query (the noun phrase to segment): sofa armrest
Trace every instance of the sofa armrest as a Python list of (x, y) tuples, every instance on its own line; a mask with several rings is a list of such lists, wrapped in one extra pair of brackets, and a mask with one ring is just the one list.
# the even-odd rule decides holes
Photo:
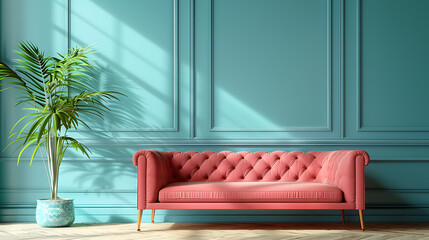
[(345, 150), (341, 151), (334, 151), (327, 155), (322, 164), (322, 167), (318, 175), (320, 182), (336, 186), (343, 191), (345, 202), (355, 203), (356, 209), (365, 209), (365, 183), (364, 166), (368, 165), (369, 161), (369, 156), (365, 151), (359, 150)]
[(172, 175), (171, 172), (170, 162), (171, 156), (168, 152), (164, 152), (147, 150), (140, 150), (135, 153), (133, 157), (133, 162), (138, 168), (138, 176), (137, 191), (138, 197), (137, 206), (139, 210), (145, 209), (147, 203), (155, 203), (158, 199), (158, 193), (161, 188), (169, 183)]

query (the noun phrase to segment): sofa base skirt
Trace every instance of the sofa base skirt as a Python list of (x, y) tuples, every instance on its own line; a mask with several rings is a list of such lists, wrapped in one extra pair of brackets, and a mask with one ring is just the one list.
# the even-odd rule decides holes
[(298, 209), (296, 210), (319, 209), (356, 209), (355, 204), (353, 203), (147, 203), (146, 209), (208, 209), (206, 210), (215, 209), (273, 209)]

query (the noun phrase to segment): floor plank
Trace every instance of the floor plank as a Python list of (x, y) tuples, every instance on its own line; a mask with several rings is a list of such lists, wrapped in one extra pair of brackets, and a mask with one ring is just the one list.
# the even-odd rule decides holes
[(314, 240), (327, 239), (331, 240), (342, 239), (400, 240), (419, 239), (429, 240), (429, 223), (366, 223), (367, 230), (363, 232), (359, 230), (359, 223), (347, 223), (343, 224), (339, 223), (157, 223), (153, 224), (147, 223), (143, 223), (140, 233), (136, 231), (136, 224), (125, 223), (97, 224), (73, 224), (72, 227), (64, 228), (43, 228), (33, 223), (5, 223), (0, 225), (0, 239), (4, 240), (15, 239), (130, 239), (171, 240), (182, 239), (190, 240), (217, 239), (251, 240), (270, 239), (276, 240), (279, 239), (295, 239)]

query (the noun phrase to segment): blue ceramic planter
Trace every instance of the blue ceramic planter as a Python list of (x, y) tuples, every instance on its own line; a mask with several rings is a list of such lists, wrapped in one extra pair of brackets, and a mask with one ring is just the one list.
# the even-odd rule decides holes
[(36, 221), (40, 226), (45, 227), (65, 227), (69, 226), (73, 223), (75, 219), (74, 206), (73, 199), (50, 200), (46, 199), (37, 200)]

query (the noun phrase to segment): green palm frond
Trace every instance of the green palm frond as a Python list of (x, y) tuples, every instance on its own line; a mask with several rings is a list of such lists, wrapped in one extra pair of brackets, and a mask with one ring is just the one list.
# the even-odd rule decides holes
[[(5, 63), (0, 61), (0, 86), (4, 87), (1, 91), (14, 89), (17, 96), (14, 100), (17, 105), (22, 104), (33, 105), (23, 109), (33, 111), (19, 119), (12, 128), (9, 136), (12, 140), (5, 149), (13, 145), (17, 146), (15, 151), (19, 150), (17, 165), (24, 151), (30, 147), (34, 146), (31, 156), (30, 163), (31, 164), (38, 150), (45, 148), (48, 159), (51, 175), (51, 184), (52, 198), (56, 197), (56, 192), (59, 166), (66, 151), (70, 146), (89, 158), (90, 150), (77, 140), (67, 135), (69, 129), (77, 129), (81, 125), (91, 129), (88, 123), (83, 120), (82, 115), (91, 115), (99, 118), (103, 118), (104, 113), (109, 110), (107, 103), (113, 100), (119, 100), (118, 97), (124, 94), (114, 91), (93, 91), (91, 85), (94, 80), (92, 61), (88, 56), (94, 49), (90, 46), (70, 49), (67, 54), (55, 57), (47, 56), (37, 46), (30, 42), (20, 42), (17, 47), (21, 50), (16, 52), (20, 59), (15, 60), (15, 71)], [(18, 125), (24, 125), (18, 129)]]

